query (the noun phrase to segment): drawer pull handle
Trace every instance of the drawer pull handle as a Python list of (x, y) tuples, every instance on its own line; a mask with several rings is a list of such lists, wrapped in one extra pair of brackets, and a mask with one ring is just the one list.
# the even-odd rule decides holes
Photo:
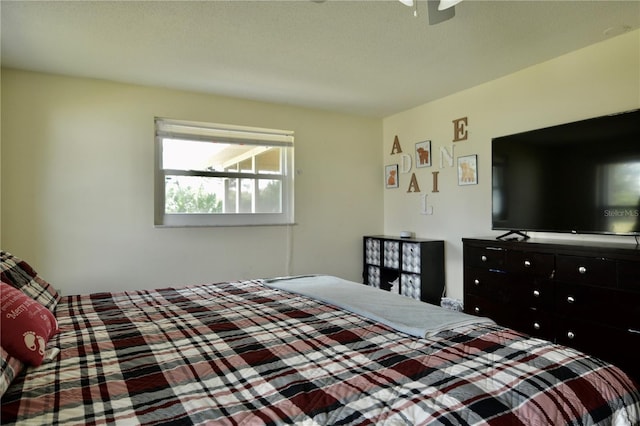
[(578, 272), (581, 274), (586, 274), (587, 270), (586, 267), (582, 266), (579, 266), (578, 268)]
[(569, 339), (573, 339), (575, 338), (575, 334), (571, 331), (570, 330), (567, 334), (567, 336)]
[(484, 255), (481, 256), (481, 261), (484, 262), (486, 262), (488, 260), (486, 256)]
[(568, 296), (567, 299), (566, 299), (568, 303), (573, 304), (575, 302), (575, 298), (571, 296)]
[(539, 297), (540, 296), (540, 292), (539, 290), (535, 290), (534, 289), (533, 294), (535, 297)]
[(480, 309), (479, 307), (475, 307), (474, 310), (475, 313), (478, 314), (480, 313)]
[(525, 260), (524, 262), (524, 266), (528, 268), (529, 267), (531, 267), (531, 262), (529, 260)]
[(536, 330), (540, 330), (541, 327), (539, 323), (535, 322), (533, 325), (533, 328)]
[(480, 285), (480, 281), (478, 279), (474, 279), (474, 285), (478, 286)]

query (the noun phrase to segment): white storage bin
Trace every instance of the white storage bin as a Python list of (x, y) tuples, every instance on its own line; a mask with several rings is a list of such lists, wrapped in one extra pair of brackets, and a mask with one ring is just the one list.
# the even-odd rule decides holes
[(380, 240), (371, 238), (367, 238), (366, 241), (365, 256), (367, 264), (380, 265)]
[(400, 264), (400, 243), (396, 241), (384, 241), (384, 251), (383, 255), (384, 259), (384, 265), (385, 267), (398, 269)]
[(401, 294), (415, 299), (420, 300), (421, 292), (421, 281), (419, 275), (407, 274), (402, 273), (401, 278)]
[(380, 268), (373, 266), (369, 266), (368, 269), (368, 284), (373, 287), (378, 288), (380, 288), (381, 275), (380, 274)]
[(414, 243), (402, 243), (402, 270), (409, 272), (420, 273), (421, 257), (420, 244)]

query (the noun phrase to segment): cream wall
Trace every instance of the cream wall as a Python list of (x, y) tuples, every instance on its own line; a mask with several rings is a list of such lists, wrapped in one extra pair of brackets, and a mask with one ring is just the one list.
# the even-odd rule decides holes
[[(380, 120), (202, 94), (2, 69), (0, 163), (0, 239), (3, 248), (31, 261), (44, 276), (68, 294), (300, 273), (318, 272), (335, 274), (357, 281), (361, 280), (361, 236), (370, 233), (398, 234), (402, 230), (412, 230), (418, 237), (445, 239), (447, 290), (451, 297), (462, 298), (462, 237), (498, 235), (490, 229), (490, 142), (492, 137), (640, 107), (640, 31), (634, 31), (505, 77)], [(158, 229), (153, 227), (153, 116), (288, 129), (296, 131), (296, 227)], [(399, 189), (383, 189), (383, 165), (402, 162), (399, 154), (391, 155), (393, 139), (397, 134), (404, 154), (412, 154), (417, 141), (432, 140), (433, 166), (401, 174)], [(439, 149), (453, 147), (454, 156), (478, 154), (479, 185), (458, 186), (455, 166), (439, 165)], [(452, 143), (453, 119), (468, 117), (468, 140)], [(407, 193), (409, 178), (415, 172), (421, 193)], [(432, 193), (432, 174), (438, 172), (438, 193)], [(434, 214), (422, 214), (424, 194)], [(551, 235), (557, 238), (604, 238)]]
[[(30, 261), (43, 276), (66, 294), (153, 287), (303, 273), (329, 273), (360, 282), (362, 269), (362, 234), (379, 233), (383, 225), (380, 139), (382, 130), (380, 120), (187, 92), (4, 69), (2, 73), (2, 223), (2, 248)], [(295, 134), (296, 226), (213, 228), (153, 228), (154, 116), (293, 130)]]
[[(414, 169), (400, 176), (399, 188), (384, 190), (384, 228), (387, 235), (398, 235), (401, 230), (413, 231), (418, 237), (445, 239), (447, 292), (451, 297), (462, 298), (463, 287), (462, 248), (461, 237), (498, 236), (499, 232), (491, 231), (491, 138), (523, 131), (640, 107), (640, 31), (637, 30), (473, 88), (383, 119), (383, 161), (384, 165), (401, 163), (401, 154), (391, 155), (394, 137), (398, 136), (403, 153), (413, 153), (417, 141), (432, 140), (433, 167)], [(458, 186), (455, 158), (476, 153), (478, 157), (478, 185)], [(452, 120), (468, 116), (468, 140), (454, 143)], [(438, 152), (442, 146), (450, 150), (453, 145), (455, 167), (449, 167), (447, 162), (440, 169)], [(414, 171), (421, 191), (408, 193), (410, 176)], [(432, 193), (432, 171), (439, 171), (439, 193)], [(426, 193), (429, 206), (433, 207), (433, 215), (421, 214), (423, 197)], [(545, 236), (602, 240), (602, 238), (557, 234)], [(630, 237), (617, 237), (617, 241), (635, 242)]]

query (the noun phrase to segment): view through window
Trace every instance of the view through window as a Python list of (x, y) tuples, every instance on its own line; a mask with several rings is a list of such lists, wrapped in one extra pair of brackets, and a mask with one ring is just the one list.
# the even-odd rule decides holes
[(638, 177), (640, 173), (640, 162), (635, 161), (611, 163), (602, 165), (599, 170), (600, 182), (602, 188), (599, 192), (602, 199), (599, 204), (602, 208), (603, 219), (607, 222), (606, 228), (618, 233), (640, 232), (640, 212), (640, 181)]
[(285, 224), (293, 222), (293, 133), (286, 131), (190, 122), (162, 119), (156, 119), (157, 162), (156, 173), (156, 224), (172, 226)]

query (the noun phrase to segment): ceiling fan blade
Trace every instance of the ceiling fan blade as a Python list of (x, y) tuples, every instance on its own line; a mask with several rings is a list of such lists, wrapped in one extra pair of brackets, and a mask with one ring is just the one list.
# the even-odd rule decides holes
[(453, 7), (462, 1), (463, 0), (440, 0), (438, 8), (439, 12)]
[(442, 2), (441, 0), (427, 0), (428, 19), (429, 25), (434, 25), (443, 22), (452, 18), (455, 16), (455, 9), (452, 5), (442, 10), (439, 9)]

